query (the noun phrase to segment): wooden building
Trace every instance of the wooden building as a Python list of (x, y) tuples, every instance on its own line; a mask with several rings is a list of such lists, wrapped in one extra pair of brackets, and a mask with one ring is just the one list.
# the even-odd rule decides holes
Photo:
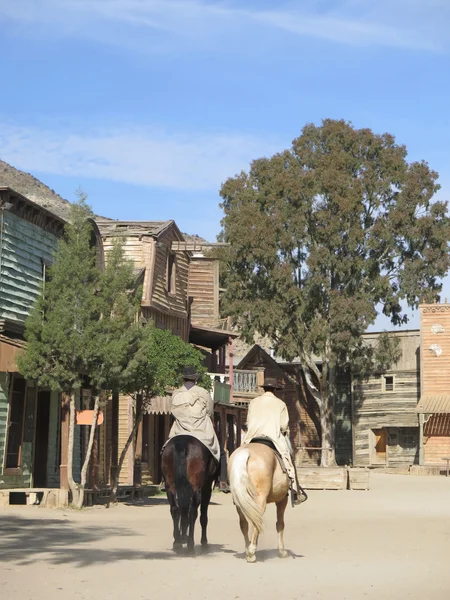
[(304, 452), (304, 448), (318, 447), (320, 445), (317, 427), (316, 411), (317, 407), (311, 403), (305, 394), (301, 379), (301, 369), (300, 364), (288, 363), (279, 363), (259, 345), (255, 344), (237, 366), (233, 373), (234, 384), (233, 401), (242, 406), (248, 406), (251, 399), (263, 393), (262, 385), (266, 376), (277, 379), (283, 388), (276, 392), (277, 397), (285, 402), (288, 410), (291, 443), (295, 453), (297, 465), (304, 461), (309, 462), (310, 453)]
[[(142, 283), (141, 319), (153, 322), (156, 327), (168, 330), (198, 348), (204, 355), (206, 365), (213, 381), (217, 374), (225, 373), (225, 366), (232, 339), (238, 335), (226, 329), (227, 320), (219, 319), (219, 274), (217, 260), (205, 257), (205, 250), (216, 244), (185, 240), (174, 221), (116, 221), (97, 219), (97, 223), (101, 234), (106, 257), (114, 239), (119, 238), (123, 241), (126, 256), (134, 262), (136, 274)], [(154, 400), (140, 427), (135, 444), (129, 449), (119, 476), (119, 483), (126, 485), (159, 483), (161, 478), (160, 463), (160, 451), (168, 436), (171, 424), (171, 399), (169, 395)], [(124, 395), (111, 400), (113, 419), (113, 440), (118, 440), (113, 452), (112, 469), (125, 445), (134, 422), (134, 409), (132, 400)], [(225, 408), (231, 394), (218, 382), (213, 390), (217, 402), (219, 435), (226, 437), (226, 411), (238, 411), (237, 407)]]
[[(59, 488), (67, 489), (67, 450), (68, 416), (67, 407), (58, 393), (36, 387), (35, 383), (27, 381), (19, 374), (16, 360), (19, 352), (25, 348), (24, 335), (24, 325), (31, 308), (41, 292), (47, 269), (52, 263), (59, 239), (64, 231), (65, 221), (61, 218), (9, 188), (1, 187), (0, 192), (0, 490)], [(74, 444), (74, 478), (79, 477), (84, 446), (85, 428), (76, 424)], [(96, 447), (96, 458), (93, 462), (93, 473), (99, 471), (99, 449), (105, 447), (105, 428), (98, 431)], [(96, 227), (93, 222), (92, 244), (97, 246), (98, 261), (102, 260), (101, 241)], [(90, 391), (84, 390), (77, 400), (77, 408), (87, 407), (86, 398)]]
[(420, 400), (417, 406), (417, 411), (419, 418), (420, 435), (419, 442), (419, 465), (443, 465), (443, 458), (450, 456), (450, 304), (444, 304), (425, 304), (420, 306), (421, 322), (420, 379)]
[[(416, 410), (420, 387), (419, 362), (420, 330), (389, 332), (400, 342), (401, 358), (389, 371), (375, 372), (367, 379), (360, 380), (353, 374), (352, 412), (353, 428), (353, 465), (361, 466), (405, 467), (417, 463), (419, 458), (419, 423)], [(376, 344), (380, 333), (368, 333), (363, 336), (367, 344)]]
[(64, 222), (58, 217), (9, 188), (3, 186), (0, 190), (0, 488), (29, 488), (39, 486), (59, 486), (59, 464), (57, 458), (59, 418), (59, 399), (58, 394), (36, 388), (35, 384), (27, 381), (19, 374), (16, 361), (17, 355), (25, 346), (23, 339), (25, 321), (31, 308), (41, 291), (47, 266), (52, 262), (59, 238), (64, 230)]

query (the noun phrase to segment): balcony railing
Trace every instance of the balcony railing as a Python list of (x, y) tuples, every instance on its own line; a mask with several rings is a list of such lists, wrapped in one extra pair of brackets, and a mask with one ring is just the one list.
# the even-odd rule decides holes
[(257, 371), (247, 370), (233, 370), (233, 390), (237, 393), (256, 393), (258, 390), (257, 375)]

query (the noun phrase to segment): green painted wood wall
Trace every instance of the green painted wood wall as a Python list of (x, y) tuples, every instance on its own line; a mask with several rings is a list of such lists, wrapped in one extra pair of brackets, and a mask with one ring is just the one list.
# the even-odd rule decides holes
[(7, 429), (8, 409), (8, 400), (9, 378), (8, 373), (1, 372), (0, 375), (0, 485), (1, 487), (2, 475), (2, 469), (4, 462), (4, 455)]
[(43, 261), (52, 262), (54, 253), (57, 247), (57, 237), (9, 212), (5, 211), (3, 220), (2, 243), (0, 250), (0, 276), (2, 292), (0, 298), (0, 318), (5, 318), (13, 321), (24, 322), (41, 290), (43, 275)]

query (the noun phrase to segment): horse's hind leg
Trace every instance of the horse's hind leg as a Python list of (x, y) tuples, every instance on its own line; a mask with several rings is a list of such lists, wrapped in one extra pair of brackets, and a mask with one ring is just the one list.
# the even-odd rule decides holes
[[(247, 562), (252, 563), (256, 562), (256, 552), (259, 535), (259, 531), (257, 530), (255, 526), (252, 526), (251, 531), (250, 540), (249, 544), (247, 548), (246, 558)], [(261, 505), (262, 513), (264, 514), (266, 507), (266, 500), (257, 499), (257, 503)]]
[(247, 520), (242, 512), (240, 508), (236, 507), (239, 517), (239, 522), (241, 530), (242, 533), (245, 541), (245, 546), (246, 552), (250, 543), (249, 538), (249, 525)]
[(168, 490), (167, 495), (169, 501), (171, 514), (173, 521), (173, 538), (174, 536), (173, 549), (175, 551), (179, 551), (182, 547), (181, 535), (180, 528), (180, 512), (176, 502), (175, 494)]
[(276, 504), (277, 510), (277, 518), (276, 527), (278, 535), (278, 552), (280, 558), (287, 558), (288, 554), (284, 546), (284, 526), (285, 528), (284, 517), (285, 511), (288, 501), (288, 495), (285, 498)]
[(207, 531), (208, 519), (208, 507), (210, 502), (212, 490), (212, 485), (206, 483), (203, 487), (202, 491), (200, 520), (202, 531), (201, 540), (201, 544), (204, 550), (208, 549)]
[(188, 554), (192, 555), (195, 553), (194, 548), (194, 534), (195, 524), (197, 519), (198, 513), (198, 507), (200, 503), (200, 492), (195, 492), (192, 499), (190, 508), (189, 513), (189, 527), (187, 541), (187, 548)]

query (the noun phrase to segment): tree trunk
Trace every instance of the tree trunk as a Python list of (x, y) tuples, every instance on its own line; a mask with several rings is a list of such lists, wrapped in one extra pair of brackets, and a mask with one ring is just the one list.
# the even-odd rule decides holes
[[(119, 479), (120, 472), (124, 462), (126, 455), (131, 444), (135, 438), (140, 424), (143, 418), (144, 412), (142, 405), (137, 413), (135, 417), (135, 422), (131, 432), (130, 433), (126, 443), (121, 453), (118, 463), (117, 469), (114, 477), (112, 491), (112, 500), (115, 501), (117, 497), (117, 494)], [(139, 403), (137, 403), (137, 411), (138, 409)]]
[[(307, 361), (308, 368), (304, 370), (305, 378), (308, 389), (318, 405), (320, 417), (321, 437), (321, 455), (320, 466), (327, 467), (336, 465), (335, 452), (335, 428), (334, 407), (335, 387), (334, 383), (335, 377), (335, 367), (328, 368), (328, 365), (324, 360), (322, 368), (322, 372), (320, 372), (312, 361)], [(312, 380), (311, 371), (315, 374), (320, 386), (320, 391)], [(331, 382), (328, 378), (331, 377)]]
[(75, 404), (75, 395), (72, 391), (70, 394), (69, 409), (69, 433), (68, 446), (67, 469), (67, 477), (72, 499), (72, 504), (77, 505), (79, 492), (78, 487), (73, 478), (73, 460), (74, 442), (75, 420), (76, 405)]
[(319, 406), (320, 413), (322, 449), (321, 456), (321, 462), (320, 466), (325, 467), (329, 467), (336, 466), (335, 449), (335, 422), (334, 405), (336, 390), (336, 368), (334, 365), (330, 366), (324, 363), (322, 372), (321, 391), (321, 403)]
[(86, 485), (87, 475), (88, 468), (92, 452), (97, 424), (97, 420), (99, 409), (100, 401), (100, 397), (98, 393), (95, 398), (94, 408), (93, 413), (93, 418), (91, 426), (89, 438), (88, 445), (84, 462), (81, 473), (81, 479), (80, 484), (78, 487), (78, 497), (75, 503), (76, 508), (82, 508), (84, 500), (84, 493)]

